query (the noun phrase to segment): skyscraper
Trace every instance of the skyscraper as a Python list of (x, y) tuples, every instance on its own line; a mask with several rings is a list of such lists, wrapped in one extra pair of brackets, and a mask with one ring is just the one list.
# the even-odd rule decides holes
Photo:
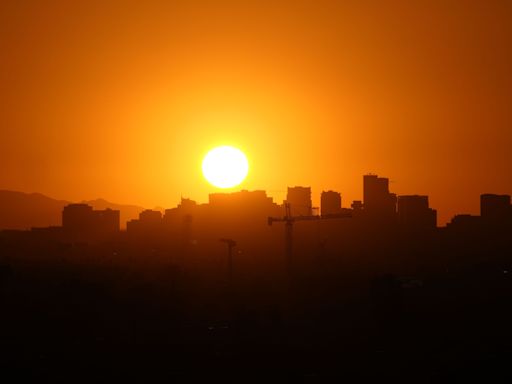
[(294, 186), (296, 187), (288, 187), (287, 194), (286, 203), (290, 204), (291, 212), (292, 216), (308, 216), (312, 215), (312, 211), (311, 188), (309, 187)]
[(64, 207), (62, 214), (62, 224), (64, 232), (68, 238), (74, 241), (85, 241), (96, 240), (107, 237), (120, 231), (120, 212), (117, 210), (105, 209), (107, 210), (95, 210), (90, 206), (86, 204), (70, 204)]
[(162, 213), (156, 210), (148, 210), (150, 209), (142, 211), (139, 215), (139, 219), (127, 221), (127, 233), (132, 237), (137, 238), (145, 238), (149, 240), (153, 240), (159, 236), (163, 230), (163, 226)]
[(409, 228), (435, 228), (437, 224), (437, 211), (429, 208), (428, 196), (410, 195), (398, 196), (398, 217), (400, 224), (401, 224)]
[(326, 216), (333, 215), (337, 214), (341, 212), (341, 197), (340, 193), (333, 191), (323, 191), (321, 194), (321, 216)]
[(69, 204), (63, 208), (62, 215), (62, 225), (65, 231), (72, 233), (90, 231), (93, 224), (94, 219), (93, 208), (86, 204)]
[(363, 200), (365, 215), (376, 218), (393, 218), (396, 214), (396, 195), (389, 192), (389, 179), (379, 177), (376, 175), (369, 174), (363, 176)]

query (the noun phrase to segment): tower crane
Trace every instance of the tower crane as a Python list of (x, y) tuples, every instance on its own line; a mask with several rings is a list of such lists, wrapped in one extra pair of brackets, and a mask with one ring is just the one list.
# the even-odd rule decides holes
[(286, 202), (284, 203), (285, 209), (285, 215), (282, 217), (268, 217), (268, 225), (271, 226), (275, 222), (285, 222), (285, 246), (286, 264), (290, 277), (292, 274), (293, 250), (293, 225), (295, 221), (301, 221), (322, 220), (338, 218), (348, 218), (352, 217), (351, 213), (344, 213), (327, 217), (323, 217), (319, 215), (295, 216), (291, 216), (291, 207), (290, 203)]

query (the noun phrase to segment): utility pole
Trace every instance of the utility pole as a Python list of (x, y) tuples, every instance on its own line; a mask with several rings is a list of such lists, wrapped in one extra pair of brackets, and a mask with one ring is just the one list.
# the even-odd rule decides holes
[(226, 238), (221, 238), (220, 241), (226, 243), (228, 248), (228, 282), (231, 290), (233, 286), (233, 257), (232, 252), (233, 254), (233, 248), (238, 244), (234, 240)]

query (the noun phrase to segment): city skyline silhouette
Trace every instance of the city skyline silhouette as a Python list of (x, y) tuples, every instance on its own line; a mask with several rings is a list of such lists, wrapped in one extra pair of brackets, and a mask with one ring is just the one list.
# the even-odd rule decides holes
[[(204, 377), (195, 367), (213, 369), (221, 377), (238, 377), (240, 371), (250, 369), (265, 375), (269, 368), (290, 377), (346, 377), (402, 379), (414, 374), (425, 380), (442, 380), (452, 377), (506, 377), (507, 347), (512, 341), (505, 332), (512, 317), (507, 305), (512, 291), (510, 247), (512, 228), (512, 208), (510, 195), (480, 194), (480, 215), (457, 215), (444, 227), (437, 226), (435, 209), (429, 206), (428, 195), (394, 195), (387, 178), (371, 174), (363, 176), (363, 197), (348, 204), (337, 191), (322, 191), (322, 207), (313, 207), (310, 187), (288, 187), (286, 200), (279, 205), (262, 190), (210, 194), (208, 203), (200, 204), (184, 197), (178, 206), (163, 211), (145, 209), (121, 230), (120, 211), (106, 207), (95, 209), (87, 203), (64, 203), (58, 225), (20, 230), (0, 230), (0, 298), (8, 316), (0, 319), (0, 332), (9, 347), (1, 357), (8, 372), (28, 360), (28, 375), (70, 376), (81, 364), (63, 355), (64, 350), (93, 363), (88, 373), (158, 379)], [(46, 351), (39, 356), (36, 345), (43, 345)], [(361, 374), (361, 366), (372, 366), (372, 370)], [(407, 366), (395, 367), (394, 359)], [(67, 369), (58, 362), (67, 361)]]
[[(6, 204), (0, 200), (4, 218), (3, 227), (4, 232), (24, 230), (40, 234), (51, 234), (61, 241), (82, 242), (102, 242), (116, 237), (121, 231), (126, 232), (126, 236), (141, 239), (150, 238), (159, 243), (168, 242), (164, 237), (178, 231), (172, 226), (186, 217), (189, 226), (194, 216), (204, 231), (216, 231), (231, 220), (238, 221), (241, 226), (237, 230), (246, 227), (246, 233), (266, 223), (270, 226), (276, 222), (284, 222), (286, 229), (287, 256), (291, 257), (293, 224), (297, 221), (318, 221), (341, 219), (348, 219), (352, 226), (387, 231), (391, 228), (425, 233), (460, 230), (466, 231), (470, 228), (484, 232), (488, 226), (491, 230), (502, 226), (504, 230), (511, 225), (512, 216), (511, 196), (487, 193), (479, 195), (480, 215), (472, 215), (465, 213), (456, 214), (445, 226), (438, 226), (437, 211), (429, 205), (429, 197), (425, 195), (397, 195), (390, 190), (389, 179), (373, 174), (365, 174), (363, 178), (363, 199), (351, 201), (350, 208), (342, 206), (342, 193), (335, 191), (321, 191), (321, 207), (313, 207), (311, 187), (298, 186), (288, 187), (286, 199), (279, 205), (263, 190), (252, 191), (244, 190), (233, 192), (218, 192), (210, 194), (208, 203), (201, 204), (184, 197), (176, 207), (162, 210), (137, 207), (138, 215), (122, 223), (120, 210), (111, 208), (112, 204), (105, 201), (101, 202), (103, 209), (96, 209), (86, 202), (78, 203), (60, 202), (60, 206), (52, 207), (61, 210), (60, 225), (40, 226), (30, 226), (30, 228), (15, 228), (15, 223), (9, 224), (7, 220), (16, 216), (20, 209), (20, 204), (11, 204), (10, 213), (5, 210)], [(236, 244), (235, 240), (223, 239), (228, 244)]]
[[(14, 191), (5, 190), (1, 191), (5, 196), (0, 195), (0, 208), (4, 217), (3, 222), (0, 222), (0, 229), (28, 229), (34, 226), (38, 226), (37, 218), (32, 224), (26, 223), (20, 226), (14, 223), (9, 223), (9, 215), (15, 215), (17, 206), (16, 199), (28, 198), (32, 195), (38, 199), (45, 199), (52, 200), (53, 205), (57, 204), (54, 208), (54, 213), (62, 208), (66, 204), (71, 204), (71, 202), (64, 200), (56, 200), (40, 194), (41, 193), (32, 193), (30, 194)], [(297, 204), (298, 213), (303, 213), (309, 209), (314, 209), (320, 212), (323, 206), (332, 206), (326, 209), (332, 212), (342, 209), (341, 203), (342, 191), (324, 190), (318, 194), (319, 198), (315, 198), (310, 187), (294, 186), (296, 187), (288, 187), (287, 197), (290, 193), (290, 189), (297, 192), (300, 200), (300, 195), (304, 193), (309, 196), (309, 202), (303, 204)], [(129, 219), (121, 220), (121, 228), (126, 228), (126, 224), (128, 220), (136, 219), (138, 214), (144, 210), (148, 210), (150, 208), (127, 204), (118, 204), (99, 198), (95, 200), (84, 200), (78, 203), (90, 203), (99, 207), (115, 209), (120, 206), (121, 212), (128, 208), (131, 212), (123, 216), (129, 216)], [(436, 226), (447, 226), (456, 216), (463, 215), (477, 215), (482, 212), (479, 204), (477, 213), (475, 210), (460, 212), (456, 212), (453, 216), (449, 217), (443, 222), (439, 223), (437, 209), (435, 213), (435, 219)], [(403, 201), (413, 199), (417, 197), (425, 199), (426, 206), (428, 207), (428, 195), (420, 195), (416, 194), (404, 195), (395, 195), (394, 210), (397, 211), (400, 201), (399, 197), (402, 197), (402, 206), (405, 202)], [(209, 198), (212, 195), (232, 195), (245, 192), (255, 192), (243, 188), (239, 190), (235, 187), (227, 190), (223, 190), (219, 188), (214, 192), (209, 193)], [(386, 178), (379, 178), (377, 174), (369, 173), (364, 176), (366, 178), (385, 181), (384, 189), (389, 190), (390, 179)], [(342, 207), (344, 209), (353, 209), (355, 204), (361, 203), (364, 199), (365, 189), (363, 183), (363, 194), (359, 200), (353, 200), (349, 206)], [(502, 196), (505, 197), (510, 195), (499, 193), (492, 193), (488, 192), (482, 192), (477, 196), (488, 195)], [(291, 205), (297, 205), (292, 203), (294, 198), (293, 194), (290, 201), (288, 197), (282, 200), (282, 209), (287, 201)], [(164, 213), (167, 208), (157, 207), (151, 209)], [(14, 202), (13, 212), (8, 212), (9, 208)], [(50, 220), (50, 224), (55, 224), (55, 218), (45, 220)], [(313, 201), (319, 202), (319, 205), (314, 207)], [(304, 192), (299, 192), (302, 188)], [(183, 193), (181, 199), (183, 202)], [(478, 199), (472, 199), (478, 202)], [(28, 200), (23, 203), (27, 204)], [(266, 194), (266, 190), (262, 190)], [(48, 200), (47, 204), (51, 204)], [(336, 208), (336, 204), (340, 205)]]
[(0, 372), (4, 381), (202, 382), (216, 380), (242, 382), (412, 382), (511, 382), (512, 336), (512, 117), (512, 2), (500, 0), (339, 1), (335, 0), (148, 0), (144, 1), (64, 0), (1, 0), (0, 5), (0, 335)]
[(202, 203), (213, 190), (201, 177), (201, 160), (208, 150), (219, 145), (234, 145), (245, 152), (252, 166), (243, 189), (282, 191), (269, 193), (279, 201), (285, 197), (287, 185), (311, 186), (317, 196), (321, 190), (341, 190), (349, 201), (361, 197), (360, 175), (369, 172), (390, 176), (395, 193), (429, 195), (444, 224), (457, 212), (478, 213), (477, 195), (484, 193), (512, 194), (509, 101), (511, 97), (511, 6), (502, 0), (417, 4), (402, 0), (391, 3), (350, 4), (332, 1), (312, 2), (276, 1), (274, 5), (176, 0), (166, 4), (156, 0), (141, 4), (107, 4), (96, 1), (67, 3), (57, 0), (45, 5), (30, 0), (24, 4), (7, 0), (2, 7), (0, 80), (2, 84), (0, 122), (0, 189), (39, 193), (59, 199), (77, 202), (95, 198), (147, 207), (169, 207), (179, 203), (181, 194)]

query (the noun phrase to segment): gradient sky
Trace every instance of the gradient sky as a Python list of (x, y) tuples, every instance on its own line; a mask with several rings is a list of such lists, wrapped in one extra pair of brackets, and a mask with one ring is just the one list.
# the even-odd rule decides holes
[(215, 189), (207, 184), (200, 172), (201, 158), (213, 146), (228, 143), (246, 151), (252, 167), (248, 178), (239, 188), (265, 189), (280, 202), (288, 185), (312, 185), (316, 203), (323, 188), (341, 191), (344, 207), (362, 196), (362, 174), (370, 172), (391, 178), (391, 190), (399, 194), (429, 194), (432, 206), (438, 209), (441, 224), (456, 212), (477, 213), (480, 192), (512, 193), (512, 1), (299, 1), (33, 1), (3, 0), (0, 6), (0, 188), (43, 193), (56, 198), (79, 200), (100, 197), (122, 203), (169, 207), (177, 205), (182, 194), (204, 203)]

